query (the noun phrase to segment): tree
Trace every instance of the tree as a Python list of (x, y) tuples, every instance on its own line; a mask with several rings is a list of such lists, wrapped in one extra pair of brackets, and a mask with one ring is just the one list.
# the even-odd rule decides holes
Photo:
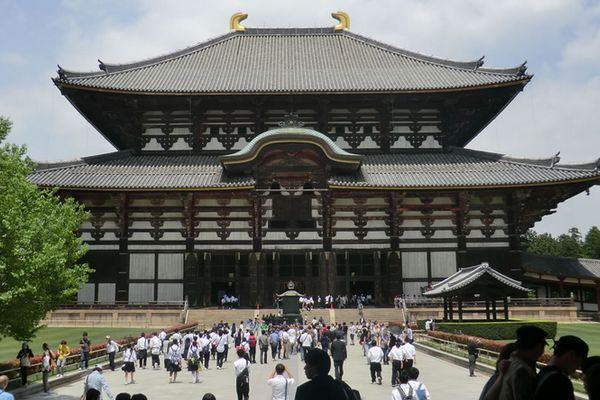
[(550, 234), (546, 233), (540, 234), (533, 232), (533, 234), (528, 235), (528, 246), (523, 250), (536, 254), (554, 256), (559, 256), (559, 246), (557, 240), (553, 238)]
[(584, 256), (587, 258), (600, 259), (600, 230), (597, 226), (592, 226), (588, 232), (585, 237), (583, 248)]
[(85, 209), (72, 199), (61, 200), (54, 191), (40, 189), (26, 180), (33, 167), (33, 163), (26, 155), (26, 147), (3, 143), (13, 125), (7, 118), (0, 117), (0, 336), (8, 336), (20, 340), (27, 340), (34, 336), (40, 321), (50, 311), (72, 299), (87, 280), (90, 270), (87, 265), (78, 262), (88, 249), (75, 233), (87, 216)]
[(560, 256), (567, 257), (581, 257), (583, 254), (583, 245), (581, 239), (581, 235), (578, 229), (574, 227), (569, 229), (568, 234), (562, 234), (557, 238), (558, 248), (558, 252)]

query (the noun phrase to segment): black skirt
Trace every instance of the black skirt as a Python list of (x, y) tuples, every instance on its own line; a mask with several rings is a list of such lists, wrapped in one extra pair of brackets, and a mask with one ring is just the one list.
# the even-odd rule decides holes
[(131, 361), (130, 362), (128, 361), (129, 362), (124, 362), (124, 364), (122, 368), (123, 371), (128, 372), (135, 372), (135, 362)]
[(199, 363), (198, 362), (194, 363), (188, 362), (187, 368), (190, 372), (194, 371), (198, 371), (199, 367)]
[(169, 372), (177, 372), (181, 371), (181, 368), (180, 363), (176, 363), (170, 362), (169, 367)]

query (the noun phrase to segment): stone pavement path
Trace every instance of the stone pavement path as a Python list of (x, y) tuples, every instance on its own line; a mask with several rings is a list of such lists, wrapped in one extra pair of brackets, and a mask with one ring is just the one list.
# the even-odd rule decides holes
[[(168, 374), (165, 370), (137, 369), (135, 375), (136, 384), (124, 385), (124, 373), (119, 370), (113, 372), (107, 371), (103, 372), (114, 395), (122, 392), (146, 394), (149, 400), (172, 400), (179, 399), (200, 400), (205, 393), (212, 392), (218, 400), (236, 400), (235, 381), (232, 365), (234, 359), (230, 350), (229, 361), (223, 370), (214, 370), (215, 362), (211, 360), (210, 370), (201, 372), (201, 383), (192, 384), (190, 374), (185, 370), (179, 373), (178, 383), (168, 384)], [(480, 391), (488, 376), (469, 377), (467, 370), (445, 361), (420, 353), (417, 356), (416, 366), (421, 372), (421, 380), (428, 388), (433, 400), (478, 399)], [(368, 365), (362, 355), (361, 347), (357, 346), (348, 346), (349, 357), (344, 366), (345, 372), (344, 379), (351, 387), (359, 390), (364, 400), (391, 399), (391, 366), (383, 366), (383, 385), (371, 384)], [(266, 384), (266, 380), (276, 364), (270, 360), (267, 365), (253, 364), (251, 370), (250, 400), (269, 400), (271, 394), (270, 387)], [(26, 398), (30, 399), (78, 400), (83, 391), (83, 379), (57, 388), (48, 395), (41, 393)], [(306, 381), (303, 369), (303, 364), (295, 354), (290, 360), (283, 360), (295, 377), (299, 378), (300, 384)], [(292, 388), (290, 399), (294, 398), (296, 388)]]

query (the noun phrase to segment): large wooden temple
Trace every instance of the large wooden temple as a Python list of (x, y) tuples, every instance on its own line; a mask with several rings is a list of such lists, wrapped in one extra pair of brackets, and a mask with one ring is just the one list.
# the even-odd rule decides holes
[(163, 56), (129, 64), (100, 63), (98, 72), (72, 72), (59, 67), (54, 83), (65, 97), (118, 151), (66, 163), (41, 165), (29, 178), (40, 187), (58, 187), (60, 195), (73, 197), (87, 206), (91, 216), (79, 232), (90, 248), (85, 260), (96, 270), (78, 297), (80, 301), (144, 303), (154, 301), (179, 301), (187, 297), (192, 305), (212, 305), (222, 293), (239, 296), (243, 305), (269, 304), (291, 279), (302, 293), (315, 294), (370, 293), (377, 303), (390, 303), (395, 294), (419, 295), (424, 287), (452, 275), (458, 268), (485, 262), (510, 275), (521, 269), (519, 236), (563, 201), (600, 182), (599, 164), (562, 165), (557, 157), (546, 159), (515, 158), (465, 148), (512, 100), (530, 80), (524, 64), (508, 69), (484, 68), (482, 59), (464, 62), (436, 58), (401, 49), (351, 32), (346, 14), (334, 13), (340, 24), (326, 28), (261, 29), (241, 26), (242, 14), (233, 15), (230, 33)]

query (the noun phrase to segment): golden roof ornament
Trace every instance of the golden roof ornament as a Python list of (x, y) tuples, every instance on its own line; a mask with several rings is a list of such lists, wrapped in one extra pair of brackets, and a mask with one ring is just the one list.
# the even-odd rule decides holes
[(338, 12), (334, 12), (330, 15), (335, 19), (339, 21), (339, 23), (338, 24), (334, 26), (334, 31), (339, 32), (337, 31), (349, 30), (350, 26), (350, 18), (348, 14), (342, 11), (336, 11)]
[(246, 28), (239, 23), (244, 20), (248, 17), (248, 14), (240, 12), (236, 12), (238, 13), (233, 14), (230, 19), (230, 28), (231, 30), (235, 30), (237, 32), (244, 32)]

